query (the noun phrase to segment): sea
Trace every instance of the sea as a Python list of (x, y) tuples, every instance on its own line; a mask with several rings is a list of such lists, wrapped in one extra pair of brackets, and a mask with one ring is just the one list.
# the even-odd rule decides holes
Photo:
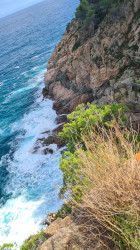
[(61, 38), (65, 30), (67, 23), (71, 21), (74, 16), (75, 10), (79, 3), (79, 0), (45, 0), (45, 1), (6, 17), (0, 19), (0, 246), (4, 243), (17, 243), (19, 247), (27, 237), (36, 233), (43, 227), (42, 223), (49, 212), (55, 212), (61, 207), (63, 202), (59, 197), (58, 193), (62, 183), (62, 174), (58, 167), (59, 164), (60, 150), (56, 150), (52, 155), (44, 155), (41, 150), (33, 153), (34, 146), (37, 139), (43, 137), (43, 132), (54, 128), (58, 125), (55, 124), (56, 112), (52, 109), (53, 101), (49, 99), (43, 99), (42, 92), (44, 85), (43, 81), (46, 71), (46, 64), (56, 44)]

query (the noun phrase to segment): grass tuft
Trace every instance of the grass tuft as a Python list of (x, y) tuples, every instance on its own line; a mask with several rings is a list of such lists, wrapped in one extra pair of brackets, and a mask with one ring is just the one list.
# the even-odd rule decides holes
[[(79, 169), (78, 176), (79, 176), (78, 180), (72, 188), (73, 192), (73, 202), (81, 211), (85, 211), (82, 216), (86, 218), (86, 225), (84, 225), (84, 230), (90, 232), (85, 236), (90, 239), (98, 235), (101, 241), (101, 235), (105, 232), (105, 237), (109, 239), (121, 249), (140, 249), (140, 226), (139, 222), (140, 208), (140, 162), (136, 160), (135, 155), (140, 149), (137, 140), (137, 133), (134, 131), (129, 131), (126, 129), (120, 129), (118, 123), (114, 122), (111, 128), (107, 130), (103, 127), (98, 127), (98, 129), (91, 128), (90, 132), (88, 136), (82, 135), (82, 139), (84, 142), (86, 147), (86, 151), (80, 149), (78, 144), (76, 145), (77, 153), (76, 153), (78, 169)], [(80, 202), (77, 201), (77, 197), (80, 193)], [(97, 225), (96, 230), (95, 229), (95, 220)], [(87, 220), (91, 222), (87, 224)]]

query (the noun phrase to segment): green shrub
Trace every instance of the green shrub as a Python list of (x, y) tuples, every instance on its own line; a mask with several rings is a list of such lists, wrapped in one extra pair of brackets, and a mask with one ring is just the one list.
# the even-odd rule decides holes
[[(140, 249), (140, 245), (139, 228), (140, 227), (139, 220), (139, 216), (138, 212), (137, 215), (133, 215), (129, 213), (128, 212), (128, 216), (126, 212), (126, 214), (120, 214), (115, 216), (115, 225), (119, 228), (120, 228), (123, 233), (129, 240), (129, 247), (126, 241), (122, 238), (120, 237), (116, 234), (113, 235), (113, 240), (116, 246), (117, 245), (121, 250), (126, 249)], [(131, 248), (130, 246), (131, 244)]]
[(70, 29), (70, 23), (68, 23), (66, 27), (67, 32), (69, 33)]
[[(83, 135), (87, 136), (91, 132), (91, 128), (97, 129), (98, 133), (98, 126), (105, 126), (106, 129), (111, 127), (114, 119), (118, 122), (121, 127), (124, 127), (128, 125), (128, 122), (125, 116), (125, 111), (126, 113), (127, 108), (122, 105), (114, 105), (98, 106), (90, 104), (86, 107), (83, 103), (77, 107), (75, 111), (68, 115), (67, 118), (69, 122), (65, 124), (62, 131), (59, 135), (62, 141), (66, 142), (66, 148), (62, 153), (62, 157), (60, 158), (59, 165), (63, 173), (63, 186), (60, 191), (60, 196), (64, 194), (67, 190), (71, 191), (71, 187), (73, 188), (75, 185), (74, 196), (77, 192), (79, 199), (80, 197), (80, 191), (77, 187), (77, 183), (80, 181), (79, 176), (82, 173), (79, 169), (80, 160), (78, 157), (79, 151), (80, 149), (86, 151), (86, 147), (85, 143), (83, 139)], [(83, 174), (84, 185), (87, 181), (86, 177)], [(78, 151), (77, 151), (74, 144), (78, 144)]]
[[(63, 184), (62, 188), (61, 188), (59, 193), (60, 197), (64, 197), (63, 196), (68, 190), (70, 193), (70, 198), (73, 194), (75, 197), (78, 193), (78, 197), (80, 196), (79, 189), (77, 191), (77, 183), (79, 183), (79, 176), (81, 172), (79, 169), (78, 165), (80, 164), (80, 161), (78, 157), (78, 152), (76, 151), (73, 153), (72, 153), (69, 151), (64, 153), (62, 158), (60, 158), (59, 163), (59, 168), (62, 170), (63, 174)], [(74, 189), (75, 186), (75, 191)]]
[(72, 53), (73, 52), (81, 45), (80, 41), (76, 41), (72, 49)]
[(16, 250), (17, 249), (17, 245), (15, 242), (14, 244), (10, 243), (7, 243), (3, 244), (1, 247), (0, 245), (0, 250)]
[(60, 208), (62, 209), (59, 209), (55, 216), (55, 220), (56, 219), (59, 217), (63, 219), (64, 218), (68, 215), (71, 214), (72, 211), (71, 204), (69, 203), (65, 204), (62, 204), (64, 205)]
[(60, 52), (62, 48), (60, 46), (58, 49), (58, 52)]
[[(127, 249), (140, 249), (139, 226), (139, 216), (140, 206), (139, 201), (140, 169), (140, 165), (135, 159), (134, 154), (140, 150), (140, 143), (137, 141), (138, 135), (136, 131), (124, 127), (126, 120), (122, 119), (120, 115), (123, 110), (119, 111), (115, 104), (113, 108), (115, 115), (118, 121), (114, 120), (99, 124), (100, 120), (94, 126), (90, 126), (87, 118), (84, 128), (80, 131), (81, 135), (81, 141), (77, 141), (75, 146), (74, 144), (70, 152), (67, 148), (60, 161), (60, 167), (63, 172), (63, 189), (61, 190), (61, 194), (67, 191), (70, 195), (71, 203), (76, 206), (77, 210), (79, 208), (82, 223), (81, 227), (85, 229), (85, 235), (88, 240), (95, 238), (101, 238), (102, 234), (107, 238), (111, 239), (112, 243), (118, 246), (120, 250)], [(107, 109), (103, 117), (107, 114), (106, 120), (109, 120)], [(71, 116), (72, 122), (75, 121), (76, 117)], [(102, 106), (100, 111), (96, 110), (96, 115), (102, 111)], [(83, 117), (85, 118), (86, 114), (82, 112)], [(84, 147), (80, 145), (82, 140)], [(68, 140), (71, 140), (70, 135)]]
[(43, 235), (43, 230), (42, 228), (41, 232), (38, 233), (38, 234), (30, 236), (29, 239), (25, 240), (23, 244), (20, 249), (21, 250), (33, 250), (37, 249), (37, 247), (43, 243), (46, 239)]
[(93, 22), (95, 27), (96, 26), (97, 26), (108, 12), (116, 11), (120, 5), (121, 1), (119, 0), (80, 0), (80, 3), (77, 9), (75, 14), (76, 18), (82, 20), (84, 24), (88, 24), (91, 22)]
[[(134, 142), (137, 141), (136, 132), (134, 131), (123, 130), (115, 123), (114, 127), (107, 130), (103, 127), (100, 127), (100, 131), (96, 135), (94, 130), (91, 129), (89, 136), (83, 136), (87, 149), (86, 151), (77, 149), (77, 154), (75, 160), (78, 159), (77, 166), (76, 166), (79, 171), (79, 182), (75, 181), (74, 187), (70, 182), (69, 186), (74, 194), (76, 186), (76, 190), (80, 189), (81, 203), (77, 202), (77, 197), (72, 196), (73, 203), (86, 212), (81, 215), (87, 223), (86, 217), (90, 222), (89, 226), (85, 223), (82, 227), (89, 232), (92, 232), (89, 237), (86, 232), (86, 236), (90, 239), (95, 235), (101, 239), (103, 233), (106, 229), (105, 237), (112, 239), (113, 243), (119, 247), (119, 249), (140, 249), (140, 237), (139, 239), (140, 217), (139, 191), (140, 181), (140, 163), (134, 158), (134, 153), (139, 152), (140, 148), (140, 144)], [(130, 142), (129, 135), (133, 136), (133, 140)], [(97, 221), (96, 227), (94, 221)], [(67, 170), (68, 174), (70, 166)], [(111, 249), (116, 249), (112, 247)]]
[(67, 143), (67, 151), (74, 152), (74, 144), (76, 143), (80, 143), (84, 148), (84, 144), (81, 137), (81, 132), (87, 135), (91, 126), (94, 127), (98, 125), (105, 125), (106, 127), (111, 126), (111, 124), (114, 119), (115, 118), (117, 122), (119, 122), (121, 127), (122, 126), (127, 126), (128, 122), (125, 116), (125, 112), (127, 111), (127, 107), (124, 106), (120, 104), (118, 105), (112, 104), (114, 105), (109, 105), (103, 106), (88, 104), (87, 107), (83, 104), (81, 104), (77, 106), (76, 111), (73, 112), (67, 116), (68, 121), (69, 122), (64, 125), (62, 132), (58, 134), (64, 142)]
[(75, 16), (77, 17), (75, 18), (78, 18), (84, 21), (85, 22), (89, 21), (87, 20), (94, 17), (95, 16), (95, 12), (93, 8), (94, 7), (92, 2), (90, 5), (88, 0), (81, 0), (80, 3), (80, 4), (76, 10)]

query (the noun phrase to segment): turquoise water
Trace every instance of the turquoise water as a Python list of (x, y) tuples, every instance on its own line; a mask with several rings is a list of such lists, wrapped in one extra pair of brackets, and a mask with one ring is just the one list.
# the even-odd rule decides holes
[(56, 114), (52, 107), (53, 101), (47, 99), (43, 100), (42, 96), (43, 80), (46, 69), (46, 63), (56, 44), (60, 39), (65, 29), (67, 23), (74, 17), (74, 13), (79, 1), (77, 0), (47, 0), (43, 2), (24, 10), (7, 17), (0, 19), (0, 116), (0, 243), (16, 242), (20, 244), (31, 234), (35, 233), (42, 227), (41, 222), (45, 219), (48, 212), (58, 211), (62, 203), (58, 196), (58, 192), (59, 188), (62, 184), (62, 174), (58, 167), (58, 160), (60, 155), (60, 151), (55, 151), (54, 155), (42, 155), (41, 150), (33, 154), (33, 148), (37, 138), (41, 138), (44, 131), (52, 129), (56, 126), (54, 122)]

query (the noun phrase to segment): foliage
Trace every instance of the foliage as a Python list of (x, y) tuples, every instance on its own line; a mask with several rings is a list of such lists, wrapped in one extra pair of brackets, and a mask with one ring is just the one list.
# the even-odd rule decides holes
[(69, 34), (70, 28), (70, 23), (71, 22), (67, 23), (66, 29)]
[[(81, 170), (79, 170), (80, 159), (78, 158), (79, 150), (82, 149), (86, 151), (86, 147), (85, 143), (83, 139), (83, 135), (88, 136), (91, 132), (91, 128), (95, 129), (98, 135), (99, 126), (105, 126), (106, 130), (112, 126), (114, 119), (118, 122), (120, 127), (124, 127), (128, 125), (128, 122), (125, 116), (125, 111), (126, 113), (127, 108), (121, 105), (114, 105), (98, 106), (90, 104), (86, 107), (83, 103), (77, 107), (75, 111), (67, 116), (69, 123), (65, 124), (62, 131), (59, 135), (63, 141), (67, 144), (66, 149), (62, 153), (62, 157), (60, 158), (59, 165), (63, 173), (63, 186), (60, 191), (60, 196), (62, 196), (67, 190), (71, 191), (71, 187), (75, 187), (74, 193), (75, 197), (80, 198), (80, 191), (76, 184), (80, 181), (78, 176), (81, 175)], [(82, 177), (86, 184), (87, 179), (83, 174)], [(75, 145), (78, 145), (78, 151), (76, 150)]]
[[(71, 191), (71, 187), (74, 192), (73, 193), (74, 197), (78, 191), (78, 198), (80, 194), (79, 193), (80, 190), (78, 189), (77, 191), (77, 183), (79, 182), (79, 178), (80, 172), (79, 167), (78, 169), (79, 158), (77, 158), (77, 151), (76, 151), (73, 153), (72, 154), (69, 150), (68, 152), (65, 152), (62, 158), (60, 158), (59, 164), (59, 168), (62, 170), (63, 174), (63, 185), (59, 193), (60, 197), (65, 194), (66, 191)], [(75, 187), (75, 191), (74, 189)]]
[(76, 18), (82, 19), (84, 23), (85, 23), (91, 19), (95, 17), (95, 12), (94, 8), (93, 3), (89, 3), (89, 1), (87, 0), (81, 0), (80, 3), (80, 4), (76, 10), (76, 14), (75, 12)]
[(116, 226), (123, 232), (129, 242), (129, 243), (124, 240), (120, 235), (115, 234), (113, 235), (113, 239), (115, 243), (119, 248), (123, 250), (124, 248), (127, 249), (128, 247), (132, 249), (140, 249), (140, 243), (139, 230), (140, 224), (138, 220), (139, 220), (139, 214), (137, 211), (137, 214), (133, 215), (130, 213), (120, 214), (116, 216), (115, 217), (115, 221), (114, 221)]
[[(114, 121), (113, 125), (106, 130), (106, 127), (102, 126), (98, 127), (98, 131), (91, 126), (88, 136), (83, 133), (82, 138), (85, 144), (86, 151), (80, 148), (78, 143), (75, 147), (76, 151), (72, 154), (70, 152), (69, 164), (62, 166), (64, 167), (65, 175), (67, 175), (68, 187), (72, 193), (72, 201), (78, 207), (84, 211), (83, 216), (88, 218), (89, 226), (86, 219), (86, 224), (81, 226), (91, 234), (87, 234), (90, 239), (95, 237), (95, 220), (100, 224), (102, 231), (99, 226), (97, 230), (100, 239), (106, 228), (110, 232), (106, 237), (111, 237), (115, 245), (118, 245), (120, 249), (140, 249), (139, 232), (139, 210), (140, 212), (139, 201), (140, 171), (140, 165), (135, 159), (134, 154), (140, 150), (140, 145), (137, 141), (137, 133), (134, 131), (128, 131), (125, 127), (123, 130), (119, 127), (118, 123)], [(73, 177), (69, 175), (72, 173), (72, 165), (74, 161), (78, 172), (73, 169)], [(77, 190), (80, 190), (80, 196), (81, 204), (77, 199)], [(74, 176), (74, 181), (71, 180)]]
[(75, 14), (76, 18), (82, 20), (84, 24), (88, 24), (92, 22), (93, 22), (95, 26), (97, 26), (107, 13), (110, 12), (116, 11), (120, 5), (120, 3), (123, 1), (119, 0), (80, 0), (80, 3), (77, 9)]
[(82, 187), (82, 207), (89, 207), (90, 214), (102, 225), (111, 231), (111, 236), (116, 245), (118, 245), (120, 249), (140, 249), (139, 226), (139, 216), (140, 206), (138, 197), (140, 182), (140, 164), (135, 160), (134, 153), (140, 151), (140, 143), (135, 143), (137, 140), (137, 133), (134, 131), (131, 132), (133, 138), (130, 142), (130, 131), (124, 130), (122, 131), (117, 124), (112, 128), (109, 129), (109, 133), (107, 133), (105, 128), (100, 128), (100, 133), (95, 137), (91, 130), (90, 137), (84, 137), (87, 150), (85, 154), (84, 150), (78, 152), (81, 163), (78, 168), (81, 169), (83, 174), (87, 176), (88, 180), (86, 185), (80, 184), (79, 188)]
[(37, 247), (43, 243), (46, 239), (43, 235), (43, 228), (40, 233), (39, 231), (38, 234), (30, 236), (29, 239), (25, 240), (23, 244), (20, 249), (21, 250), (33, 250), (37, 249)]
[(17, 249), (17, 245), (15, 242), (14, 244), (10, 243), (7, 243), (3, 244), (1, 247), (0, 245), (0, 250), (16, 250)]
[(68, 215), (71, 214), (72, 211), (71, 204), (69, 203), (65, 204), (62, 204), (64, 205), (60, 208), (62, 209), (59, 209), (55, 216), (55, 220), (56, 219), (59, 217), (63, 219), (64, 218)]
[(73, 52), (81, 45), (80, 41), (76, 41), (72, 49), (72, 53)]
[(125, 113), (127, 109), (126, 107), (120, 104), (121, 105), (114, 105), (116, 104), (103, 106), (89, 104), (86, 106), (83, 104), (81, 104), (77, 106), (76, 111), (73, 112), (67, 116), (67, 118), (69, 122), (65, 124), (62, 131), (59, 135), (64, 142), (67, 143), (67, 151), (74, 152), (74, 147), (75, 143), (81, 143), (82, 146), (85, 147), (84, 142), (83, 142), (81, 137), (82, 133), (88, 135), (90, 127), (95, 127), (105, 125), (106, 127), (110, 127), (114, 119), (114, 117), (118, 123), (119, 121), (120, 126), (127, 126), (128, 122), (125, 116)]
[[(61, 195), (66, 197), (66, 191), (71, 197), (67, 196), (68, 200), (71, 199), (71, 204), (76, 204), (77, 207), (82, 207), (82, 211), (86, 210), (90, 220), (97, 221), (101, 226), (106, 228), (110, 232), (108, 236), (120, 249), (140, 249), (139, 234), (139, 214), (138, 193), (140, 181), (139, 176), (140, 166), (136, 161), (133, 154), (140, 150), (140, 144), (138, 140), (139, 136), (137, 132), (130, 129), (128, 120), (125, 117), (125, 113), (128, 109), (121, 105), (114, 105), (98, 106), (90, 104), (86, 105), (82, 104), (76, 108), (76, 111), (68, 115), (68, 123), (64, 125), (63, 129), (60, 135), (63, 141), (67, 143), (65, 151), (62, 152), (62, 156), (60, 160), (60, 168), (63, 172), (63, 186), (60, 192)], [(89, 229), (86, 223), (85, 228), (93, 234), (92, 237), (95, 236), (95, 224), (89, 223)], [(102, 234), (103, 229), (98, 235)]]

